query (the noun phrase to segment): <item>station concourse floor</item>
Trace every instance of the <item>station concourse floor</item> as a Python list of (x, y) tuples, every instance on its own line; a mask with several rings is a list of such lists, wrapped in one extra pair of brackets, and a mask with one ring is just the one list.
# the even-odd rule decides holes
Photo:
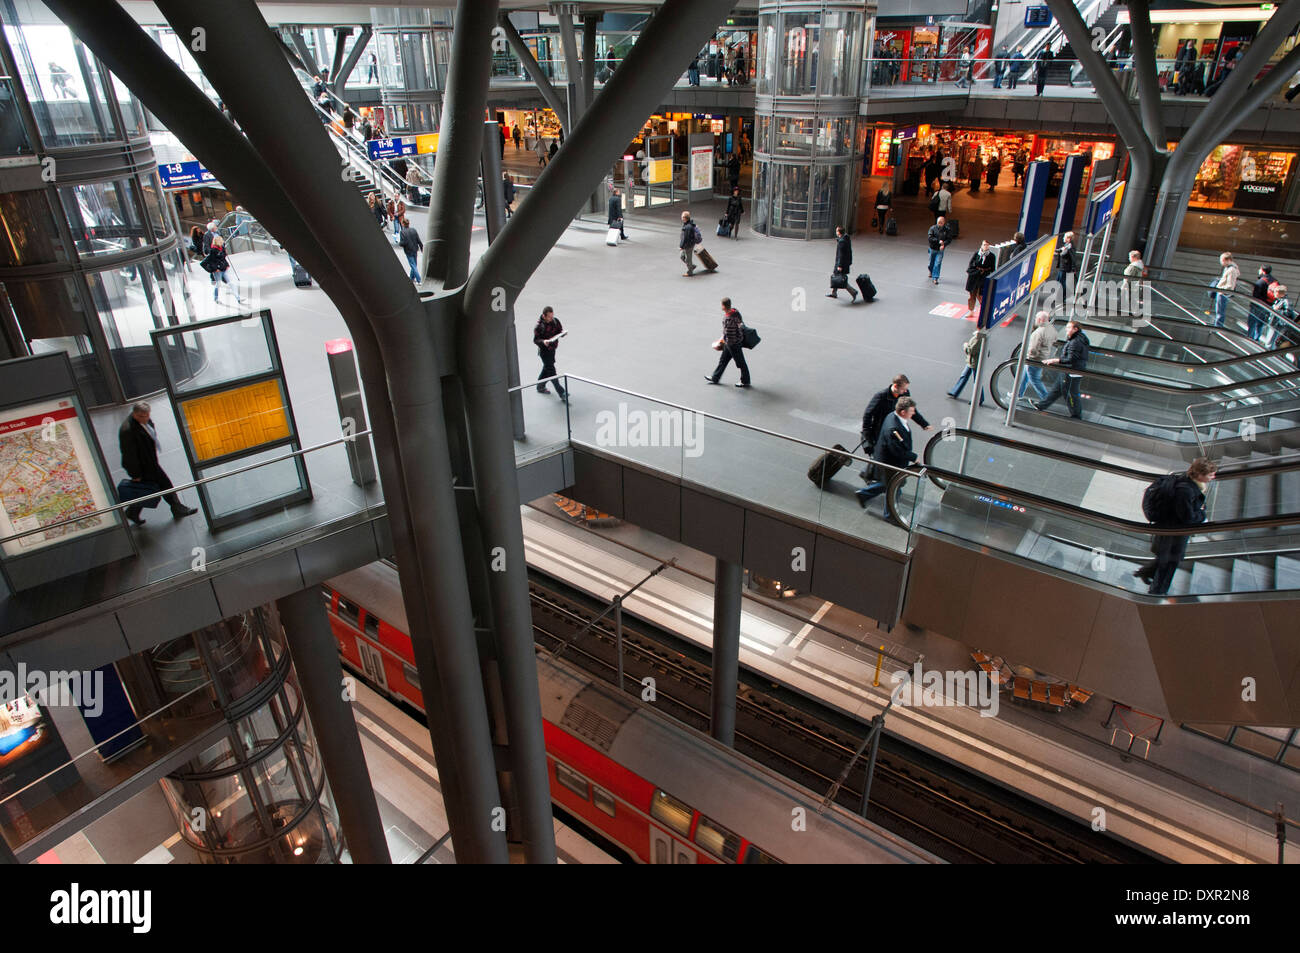
[[(1003, 241), (1020, 194), (1008, 187), (992, 196), (957, 196), (962, 234), (946, 257), (939, 287), (928, 281), (924, 235), (931, 219), (922, 198), (897, 202), (901, 234), (892, 238), (865, 231), (854, 236), (854, 272), (869, 272), (880, 294), (871, 304), (825, 299), (835, 242), (767, 239), (751, 232), (749, 202), (738, 241), (712, 235), (723, 204), (715, 199), (692, 209), (719, 266), (717, 273), (683, 277), (677, 246), (681, 205), (627, 213), (628, 243), (606, 247), (604, 211), (574, 220), (525, 287), (515, 308), (521, 379), (531, 380), (540, 368), (530, 331), (543, 305), (552, 305), (569, 334), (559, 345), (558, 369), (824, 445), (856, 442), (862, 411), (869, 397), (901, 371), (909, 375), (920, 409), (936, 428), (965, 425), (971, 388), (957, 402), (944, 395), (965, 364), (961, 348), (974, 326), (962, 313), (966, 263), (983, 236)], [(295, 289), (284, 256), (251, 253), (234, 256), (235, 265), (251, 277), (253, 306), (272, 310), (303, 447), (339, 437), (339, 424), (324, 358), (324, 341), (348, 336), (343, 321), (319, 287)], [(1213, 784), (1256, 803), (1270, 804), (1260, 783), (1295, 786), (1293, 773), (1167, 726), (1166, 733), (1194, 746)], [(749, 356), (754, 385), (749, 391), (704, 383), (718, 356), (709, 346), (720, 332), (722, 296), (729, 296), (764, 340)], [(173, 522), (162, 508), (147, 512), (148, 525), (134, 532), (171, 558), (188, 563), (191, 546), (211, 538), (199, 517)], [(565, 410), (557, 398), (528, 391), (529, 437), (518, 449), (538, 449), (563, 432)], [(153, 404), (164, 448), (163, 465), (176, 484), (189, 480), (172, 411), (160, 397)], [(344, 458), (340, 457), (319, 471), (335, 488), (309, 505), (307, 517), (323, 502), (342, 511), (367, 505), (349, 486)], [(115, 433), (128, 408), (96, 410), (94, 424), (115, 482), (121, 475)], [(1097, 443), (1018, 428), (1014, 435), (1097, 454)], [(1018, 324), (992, 332), (991, 357), (1001, 361), (1021, 338)], [(1003, 433), (1002, 415), (991, 402), (976, 413), (976, 428)], [(210, 301), (210, 287), (197, 269), (191, 272), (195, 301)], [(1124, 460), (1160, 468), (1172, 463), (1121, 450)], [(475, 260), (487, 246), (480, 216), (473, 237), (471, 255)], [(423, 229), (422, 212), (412, 209), (413, 224)], [(930, 647), (926, 657), (941, 658), (941, 650)], [(225, 303), (215, 313), (238, 313)], [(724, 386), (737, 379), (729, 368)], [(945, 651), (962, 655), (950, 641)], [(192, 505), (193, 490), (181, 495)]]

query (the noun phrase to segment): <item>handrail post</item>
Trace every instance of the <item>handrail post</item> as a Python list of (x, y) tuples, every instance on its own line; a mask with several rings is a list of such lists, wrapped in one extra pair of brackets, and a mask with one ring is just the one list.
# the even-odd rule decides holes
[[(1031, 295), (1023, 332), (1016, 373), (1014, 376), (1012, 393), (1009, 399), (1005, 424), (1009, 427), (1014, 426), (1014, 416), (1024, 379), (1028, 345), (1032, 330), (1032, 326), (1037, 312), (1038, 290), (1035, 290)], [(990, 379), (990, 396), (992, 396), (992, 379)]]

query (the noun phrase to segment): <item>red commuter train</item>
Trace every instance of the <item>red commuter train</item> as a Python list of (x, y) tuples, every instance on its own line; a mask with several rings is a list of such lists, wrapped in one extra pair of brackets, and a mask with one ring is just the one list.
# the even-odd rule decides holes
[[(641, 863), (935, 863), (936, 857), (832, 804), (821, 812), (818, 796), (741, 755), (568, 666), (539, 656), (538, 671), (552, 801)], [(376, 563), (329, 580), (324, 591), (330, 621), (344, 661), (384, 694), (424, 710), (396, 572), (390, 565)]]

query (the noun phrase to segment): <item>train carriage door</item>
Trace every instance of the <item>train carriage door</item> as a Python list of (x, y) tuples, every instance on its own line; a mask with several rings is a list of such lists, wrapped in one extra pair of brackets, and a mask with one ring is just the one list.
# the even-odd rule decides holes
[(357, 637), (356, 642), (365, 675), (386, 693), (389, 689), (382, 655), (378, 649), (362, 637)]
[(696, 856), (695, 852), (680, 844), (675, 844), (676, 852), (675, 864), (696, 864)]
[(696, 864), (695, 852), (686, 846), (676, 841), (669, 835), (657, 827), (651, 825), (650, 834), (651, 863), (659, 865), (672, 864)]

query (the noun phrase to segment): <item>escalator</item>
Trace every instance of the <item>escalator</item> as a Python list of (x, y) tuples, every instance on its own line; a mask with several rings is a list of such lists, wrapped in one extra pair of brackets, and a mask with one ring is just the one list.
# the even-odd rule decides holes
[[(891, 516), (910, 530), (953, 539), (1014, 557), (1047, 571), (1141, 597), (1147, 587), (1131, 573), (1150, 558), (1152, 529), (1141, 513), (1142, 492), (1158, 473), (1117, 462), (1090, 458), (988, 434), (958, 429), (926, 445), (923, 476), (895, 476), (886, 495)], [(1166, 532), (1190, 537), (1189, 547), (1169, 593), (1173, 597), (1200, 597), (1300, 590), (1300, 457), (1289, 461), (1225, 466), (1207, 492), (1208, 521), (1194, 529)]]

